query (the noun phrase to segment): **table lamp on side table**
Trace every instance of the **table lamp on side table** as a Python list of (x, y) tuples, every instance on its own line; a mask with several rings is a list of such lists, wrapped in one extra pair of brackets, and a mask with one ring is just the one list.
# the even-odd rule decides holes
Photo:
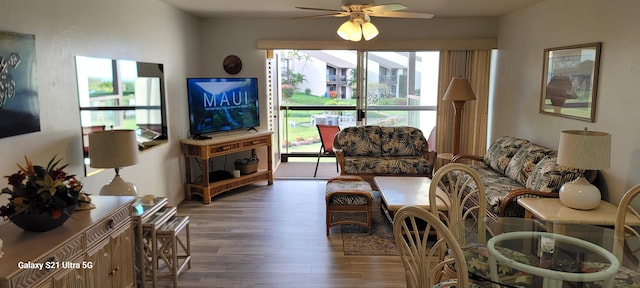
[[(599, 170), (609, 168), (610, 164), (611, 142), (611, 135), (603, 132), (590, 131), (584, 130), (572, 130), (562, 131), (559, 144), (557, 162), (560, 165), (578, 169), (591, 170)], [(560, 188), (559, 195), (561, 201), (565, 206), (576, 209), (585, 210), (597, 208), (601, 200), (601, 194), (598, 188), (587, 181), (583, 175), (571, 182), (566, 183)]]
[(138, 146), (134, 130), (108, 130), (90, 133), (89, 138), (90, 148), (89, 152), (90, 162), (90, 167), (97, 168), (114, 168), (116, 174), (110, 183), (102, 187), (99, 195), (126, 195), (137, 196), (137, 187), (132, 183), (126, 182), (119, 176), (119, 170), (123, 167), (130, 166), (138, 163)]
[(459, 77), (453, 77), (444, 95), (443, 100), (448, 101), (452, 101), (455, 115), (454, 124), (454, 135), (453, 156), (459, 154), (461, 121), (463, 107), (466, 101), (476, 100), (476, 97), (467, 78)]

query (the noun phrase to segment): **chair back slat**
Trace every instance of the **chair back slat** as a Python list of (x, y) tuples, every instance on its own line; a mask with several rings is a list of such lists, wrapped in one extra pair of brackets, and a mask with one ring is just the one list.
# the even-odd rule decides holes
[[(440, 215), (441, 221), (451, 228), (456, 239), (463, 239), (463, 235), (464, 231), (458, 231), (465, 225), (454, 225), (470, 218), (475, 218), (478, 222), (478, 240), (484, 243), (486, 232), (486, 226), (484, 221), (479, 221), (480, 218), (485, 218), (487, 207), (485, 189), (480, 177), (477, 172), (465, 164), (459, 163), (450, 163), (438, 169), (434, 175), (429, 190), (429, 201), (432, 214)], [(447, 211), (439, 211), (436, 204), (437, 199), (443, 194), (450, 198), (444, 203), (449, 203)], [(436, 193), (438, 188), (445, 193)]]
[[(444, 223), (440, 221), (438, 216), (433, 214), (427, 210), (417, 206), (405, 206), (398, 210), (394, 217), (393, 228), (394, 236), (405, 269), (406, 283), (408, 288), (427, 287), (432, 287), (436, 284), (446, 280), (448, 285), (453, 284), (457, 287), (469, 287), (468, 271), (463, 253), (454, 236)], [(447, 274), (443, 271), (446, 266), (455, 267), (455, 275)], [(429, 238), (432, 231), (436, 232), (438, 239), (434, 242)]]

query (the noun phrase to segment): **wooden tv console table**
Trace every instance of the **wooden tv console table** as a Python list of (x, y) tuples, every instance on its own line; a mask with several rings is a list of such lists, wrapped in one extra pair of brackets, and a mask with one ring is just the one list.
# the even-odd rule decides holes
[[(211, 203), (211, 198), (221, 193), (253, 183), (263, 181), (267, 181), (269, 185), (273, 185), (272, 150), (271, 131), (263, 131), (256, 133), (249, 132), (245, 134), (215, 139), (202, 140), (186, 139), (181, 140), (183, 148), (183, 154), (185, 158), (186, 176), (186, 198), (190, 200), (193, 194), (202, 196), (204, 205)], [(209, 181), (209, 163), (208, 159), (215, 157), (251, 150), (255, 155), (255, 149), (260, 147), (266, 147), (267, 151), (267, 162), (266, 169), (260, 169), (255, 173), (247, 175), (241, 175), (240, 177), (213, 182)], [(202, 162), (201, 175), (198, 181), (192, 180), (191, 159)]]

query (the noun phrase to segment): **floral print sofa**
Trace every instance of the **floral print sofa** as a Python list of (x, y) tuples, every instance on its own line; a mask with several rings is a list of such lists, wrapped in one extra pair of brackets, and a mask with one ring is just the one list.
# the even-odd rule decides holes
[(427, 140), (420, 129), (412, 127), (361, 126), (357, 127), (348, 127), (341, 130), (334, 139), (334, 150), (340, 167), (341, 175), (353, 175), (361, 177), (371, 184), (375, 185), (372, 180), (374, 176), (388, 175), (399, 176), (422, 176), (431, 177), (433, 164), (435, 159), (435, 152), (428, 150)]
[(532, 143), (527, 140), (509, 136), (505, 136), (498, 139), (491, 144), (484, 156), (464, 155), (458, 155), (453, 158), (453, 162), (463, 162), (470, 160), (479, 165), (470, 165), (480, 176), (485, 187), (487, 202), (487, 216), (494, 218), (498, 216), (511, 217), (524, 217), (524, 209), (517, 204), (517, 199), (521, 197), (559, 197), (558, 191), (563, 184), (574, 180), (584, 173), (588, 180), (594, 181), (597, 171), (587, 171), (561, 166), (556, 163), (557, 151), (549, 148)]

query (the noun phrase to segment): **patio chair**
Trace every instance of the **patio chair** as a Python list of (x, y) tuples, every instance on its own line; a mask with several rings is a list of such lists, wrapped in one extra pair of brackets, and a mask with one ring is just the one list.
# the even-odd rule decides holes
[[(340, 130), (339, 126), (317, 124), (316, 127), (317, 127), (321, 142), (321, 147), (318, 156), (314, 174), (314, 178), (316, 177), (319, 164), (320, 157), (335, 157), (335, 153), (333, 150), (333, 141), (336, 135)], [(336, 160), (336, 172), (339, 172), (337, 158)]]

